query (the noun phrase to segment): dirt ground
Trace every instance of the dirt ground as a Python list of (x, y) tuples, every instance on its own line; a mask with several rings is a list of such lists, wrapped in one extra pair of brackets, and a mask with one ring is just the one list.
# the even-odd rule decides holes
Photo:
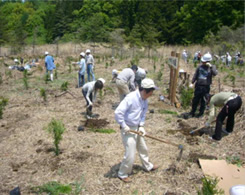
[[(244, 122), (245, 116), (244, 105), (237, 115), (234, 131), (231, 135), (225, 137), (219, 142), (214, 142), (208, 139), (208, 135), (214, 128), (190, 136), (189, 131), (203, 126), (208, 113), (202, 119), (193, 118), (186, 120), (179, 118), (173, 114), (161, 114), (159, 110), (167, 110), (176, 112), (180, 114), (188, 111), (170, 105), (168, 99), (164, 102), (159, 101), (159, 94), (167, 95), (166, 91), (169, 80), (169, 67), (165, 64), (162, 81), (156, 82), (160, 89), (154, 92), (153, 96), (149, 98), (149, 110), (153, 109), (154, 113), (147, 112), (145, 128), (148, 134), (176, 144), (181, 144), (185, 147), (180, 161), (176, 161), (180, 151), (177, 147), (146, 138), (150, 159), (153, 163), (161, 167), (155, 172), (145, 172), (137, 155), (131, 177), (133, 182), (128, 184), (124, 183), (117, 178), (117, 173), (124, 151), (119, 130), (119, 125), (115, 122), (114, 115), (115, 104), (119, 103), (119, 97), (115, 84), (110, 82), (112, 69), (121, 69), (127, 67), (130, 63), (130, 58), (120, 60), (116, 58), (113, 66), (105, 67), (106, 62), (101, 60), (96, 62), (95, 74), (97, 78), (102, 77), (106, 79), (104, 94), (98, 96), (98, 102), (92, 112), (98, 114), (101, 121), (95, 121), (95, 126), (107, 129), (114, 129), (115, 133), (108, 134), (89, 131), (92, 122), (87, 122), (84, 115), (85, 109), (85, 101), (81, 92), (81, 88), (76, 88), (77, 74), (75, 68), (69, 74), (68, 67), (62, 58), (55, 59), (60, 65), (58, 72), (58, 79), (46, 84), (43, 79), (44, 71), (37, 67), (31, 69), (29, 79), (30, 87), (26, 90), (22, 82), (23, 73), (12, 69), (10, 77), (8, 67), (2, 63), (0, 70), (4, 82), (0, 85), (1, 95), (9, 100), (0, 123), (0, 194), (8, 194), (14, 187), (19, 186), (22, 194), (36, 194), (30, 189), (34, 186), (42, 185), (50, 181), (57, 181), (63, 184), (81, 182), (81, 190), (79, 194), (170, 194), (178, 195), (183, 194), (197, 194), (197, 190), (202, 186), (201, 180), (203, 174), (198, 162), (198, 158), (211, 159), (224, 159), (234, 157), (239, 157), (241, 161), (245, 163), (245, 129)], [(53, 118), (63, 121), (66, 129), (60, 144), (61, 154), (56, 157), (53, 151), (53, 140), (50, 134), (44, 129)], [(156, 78), (153, 69), (153, 62), (143, 57), (139, 63), (140, 67), (148, 69), (150, 78)], [(237, 81), (236, 92), (241, 95), (244, 103), (244, 78)], [(224, 74), (220, 73), (214, 79), (211, 91), (217, 93), (219, 89), (218, 79), (222, 80)], [(192, 63), (184, 64), (181, 60), (181, 67), (189, 73), (191, 78), (195, 70)], [(61, 94), (60, 85), (65, 81), (69, 81), (69, 92), (56, 98), (55, 96)], [(41, 98), (40, 92), (41, 86), (47, 90), (47, 103)], [(221, 90), (233, 90), (232, 85), (228, 83), (221, 83)], [(78, 131), (79, 126), (84, 126), (87, 124), (83, 131)], [(161, 68), (158, 61), (156, 73)], [(43, 58), (38, 65), (43, 67)]]

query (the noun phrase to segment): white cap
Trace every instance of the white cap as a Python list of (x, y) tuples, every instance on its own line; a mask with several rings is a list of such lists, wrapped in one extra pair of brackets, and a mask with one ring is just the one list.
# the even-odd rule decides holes
[(80, 55), (81, 56), (85, 57), (85, 53), (83, 52), (81, 52)]
[(87, 48), (86, 53), (91, 53), (90, 49), (88, 49)]
[(18, 59), (14, 59), (14, 62), (18, 62)]
[(114, 69), (112, 71), (112, 75), (117, 75), (118, 74), (118, 70)]
[(102, 82), (104, 85), (105, 81), (103, 78), (102, 78), (97, 79)]
[(157, 87), (155, 85), (153, 80), (148, 78), (144, 78), (146, 79), (143, 79), (141, 83), (141, 87), (147, 89), (152, 88), (157, 89)]
[(48, 55), (50, 53), (47, 51), (45, 51), (45, 55)]
[(210, 53), (206, 53), (206, 55), (205, 53), (201, 59), (202, 62), (207, 62), (212, 60), (212, 57)]
[(179, 72), (181, 73), (186, 72), (182, 69), (180, 69)]

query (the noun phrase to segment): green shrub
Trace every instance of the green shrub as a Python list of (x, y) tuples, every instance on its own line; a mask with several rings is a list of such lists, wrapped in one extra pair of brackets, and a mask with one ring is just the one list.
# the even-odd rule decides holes
[(103, 133), (108, 134), (115, 133), (116, 131), (112, 129), (90, 129), (91, 131), (99, 133)]
[(46, 94), (46, 90), (43, 88), (41, 88), (40, 91), (40, 95), (43, 99), (46, 103), (47, 98)]
[(7, 105), (8, 101), (9, 100), (3, 97), (0, 97), (1, 101), (0, 99), (0, 119), (2, 119), (3, 111), (4, 110), (6, 105)]
[(50, 195), (55, 195), (66, 194), (70, 194), (72, 190), (71, 186), (69, 185), (64, 185), (59, 183), (55, 181), (52, 181), (47, 183), (40, 186), (34, 187), (32, 188), (33, 192), (40, 194), (42, 193), (46, 193)]
[(47, 74), (45, 74), (44, 78), (46, 85), (49, 79), (49, 75)]
[(64, 81), (66, 82), (62, 83), (61, 87), (61, 91), (67, 91), (68, 89), (69, 82), (68, 81)]
[(234, 156), (230, 157), (226, 157), (226, 161), (229, 163), (237, 165), (238, 167), (242, 167), (243, 164), (245, 164), (245, 162), (244, 162), (240, 159), (241, 158), (237, 156)]
[(224, 191), (221, 189), (217, 189), (218, 179), (216, 178), (214, 179), (208, 176), (209, 177), (205, 177), (205, 176), (201, 179), (202, 181), (202, 185), (203, 183), (202, 189), (197, 191), (197, 194), (200, 195), (219, 195), (224, 194)]
[(161, 81), (163, 75), (161, 71), (159, 71), (157, 75), (157, 80), (160, 81)]
[(107, 69), (109, 65), (108, 62), (106, 62), (105, 67)]
[(55, 148), (55, 154), (58, 155), (59, 155), (60, 151), (59, 148), (59, 144), (62, 139), (62, 134), (64, 133), (65, 129), (64, 125), (61, 121), (53, 119), (51, 121), (45, 129), (50, 133), (53, 135)]
[(180, 92), (181, 94), (180, 93), (180, 98), (181, 104), (184, 109), (187, 109), (191, 104), (192, 99), (193, 97), (194, 89), (192, 88), (185, 88), (183, 87)]

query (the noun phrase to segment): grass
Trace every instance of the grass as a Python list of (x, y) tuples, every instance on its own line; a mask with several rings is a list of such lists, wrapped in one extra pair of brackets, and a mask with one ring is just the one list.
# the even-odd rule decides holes
[(202, 185), (203, 183), (202, 189), (197, 191), (197, 194), (200, 195), (220, 195), (224, 194), (224, 191), (222, 189), (218, 189), (217, 185), (219, 181), (217, 178), (212, 179), (214, 178), (207, 176), (205, 178), (205, 176), (201, 179), (202, 181)]
[(3, 97), (0, 97), (1, 101), (0, 102), (0, 119), (2, 119), (3, 111), (4, 110), (6, 105), (7, 105), (8, 101), (9, 100)]
[(55, 181), (50, 181), (52, 182), (49, 182), (40, 186), (34, 187), (32, 188), (33, 192), (40, 194), (45, 193), (49, 194), (50, 195), (55, 195), (66, 194), (70, 194), (72, 190), (72, 187), (69, 185), (64, 185), (59, 183)]
[(245, 162), (245, 161), (242, 161), (239, 156), (232, 156), (230, 157), (226, 157), (226, 161), (231, 164), (233, 164), (239, 167), (242, 167), (243, 164), (244, 166)]
[(165, 114), (178, 115), (178, 113), (174, 111), (166, 110), (159, 110), (160, 115), (161, 114)]
[(109, 134), (117, 132), (116, 131), (112, 129), (92, 129), (94, 128), (90, 129), (90, 131), (100, 133)]

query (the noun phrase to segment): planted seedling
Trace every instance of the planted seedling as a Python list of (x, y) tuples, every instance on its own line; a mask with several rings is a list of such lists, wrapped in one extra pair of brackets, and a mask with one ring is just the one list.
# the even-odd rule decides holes
[(213, 178), (208, 176), (204, 176), (201, 180), (203, 185), (201, 190), (198, 190), (197, 193), (199, 195), (220, 195), (224, 194), (224, 191), (222, 189), (218, 189), (217, 185), (219, 181), (218, 178), (214, 178), (213, 180)]
[(41, 88), (40, 91), (40, 95), (43, 99), (46, 103), (47, 98), (46, 94), (46, 90), (43, 88)]
[(191, 104), (191, 103), (193, 96), (194, 89), (192, 88), (185, 88), (183, 87), (180, 92), (181, 94), (180, 93), (180, 98), (181, 104), (184, 109), (187, 109)]
[(3, 97), (0, 97), (0, 119), (2, 119), (3, 111), (4, 110), (6, 105), (7, 105), (8, 101), (9, 100)]
[(28, 81), (27, 70), (24, 70), (23, 73), (23, 81), (25, 89), (28, 89), (29, 87)]
[(63, 134), (65, 130), (64, 123), (63, 125), (62, 121), (57, 120), (53, 119), (51, 121), (45, 129), (51, 134), (52, 134), (53, 138), (54, 138), (55, 152), (56, 155), (59, 155), (60, 152), (59, 148), (59, 144), (62, 139), (62, 134)]
[(64, 81), (66, 82), (62, 83), (61, 87), (61, 91), (67, 91), (68, 89), (69, 82), (68, 81)]

